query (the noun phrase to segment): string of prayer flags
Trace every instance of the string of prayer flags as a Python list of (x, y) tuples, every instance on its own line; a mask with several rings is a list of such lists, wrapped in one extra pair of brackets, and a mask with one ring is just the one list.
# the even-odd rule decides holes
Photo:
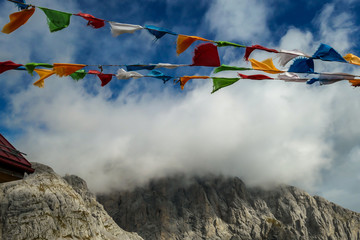
[(214, 69), (213, 73), (218, 73), (224, 71), (238, 71), (253, 70), (252, 68), (238, 67), (234, 66), (230, 66), (222, 64), (222, 65)]
[(77, 81), (84, 78), (87, 74), (84, 69), (79, 69), (81, 70), (78, 70), (75, 72), (71, 74), (70, 73), (70, 77), (74, 80)]
[(193, 59), (193, 64), (192, 62), (191, 66), (201, 66), (216, 67), (220, 66), (220, 60), (217, 48), (214, 44), (210, 43), (204, 43), (199, 45), (195, 48)]
[(178, 34), (177, 41), (177, 46), (176, 51), (178, 56), (179, 55), (187, 49), (193, 43), (198, 40), (205, 41), (212, 41), (207, 39), (195, 36), (190, 36)]
[(211, 77), (207, 76), (182, 76), (184, 77), (180, 77), (178, 82), (180, 82), (181, 91), (182, 90), (183, 90), (186, 83), (191, 79), (208, 79)]
[(111, 27), (111, 32), (114, 37), (116, 37), (124, 33), (133, 33), (138, 30), (143, 29), (143, 27), (139, 25), (135, 25), (129, 24), (120, 23), (109, 21), (109, 23)]
[(120, 70), (119, 68), (116, 75), (117, 79), (128, 79), (133, 78), (137, 79), (145, 76), (137, 72), (133, 71), (125, 71), (125, 70), (121, 68)]
[(244, 58), (247, 62), (248, 61), (250, 56), (253, 51), (257, 49), (260, 50), (265, 50), (263, 51), (278, 53), (278, 51), (274, 49), (267, 48), (260, 45), (253, 45), (250, 47), (246, 47)]
[(305, 58), (297, 58), (299, 59), (295, 59), (293, 63), (290, 67), (288, 71), (288, 72), (303, 73), (314, 73), (314, 62), (312, 58), (309, 59)]
[(337, 51), (328, 45), (321, 43), (321, 44), (317, 50), (312, 57), (312, 58), (316, 59), (320, 59), (324, 61), (334, 61), (343, 62), (347, 62)]
[(55, 10), (50, 9), (41, 7), (37, 7), (39, 8), (44, 12), (47, 17), (47, 21), (49, 28), (50, 32), (55, 32), (63, 29), (69, 26), (70, 22), (70, 19), (72, 15), (71, 13), (62, 12)]
[(49, 68), (53, 68), (53, 65), (52, 64), (42, 63), (29, 63), (25, 64), (25, 67), (29, 74), (31, 74), (31, 76), (33, 76), (33, 72), (35, 68), (40, 66), (41, 67)]
[(278, 60), (280, 66), (284, 66), (290, 61), (295, 58), (300, 56), (310, 58), (310, 56), (308, 56), (304, 53), (301, 52), (297, 50), (291, 50), (293, 51), (285, 50), (279, 50), (279, 52), (277, 56), (279, 58), (279, 62)]
[(49, 77), (53, 75), (54, 74), (56, 73), (52, 70), (46, 69), (36, 69), (34, 70), (40, 77), (40, 79), (33, 83), (33, 85), (38, 87), (40, 88), (44, 88), (44, 80)]
[(265, 75), (259, 74), (250, 75), (246, 75), (238, 73), (239, 77), (240, 77), (244, 79), (259, 80), (274, 79)]
[(356, 65), (360, 65), (360, 58), (354, 55), (349, 53), (350, 54), (345, 55), (343, 58), (350, 63)]
[(229, 86), (233, 84), (239, 80), (239, 78), (222, 78), (214, 77), (212, 78), (213, 82), (213, 89), (211, 93), (213, 93), (217, 91), (222, 88)]
[(216, 43), (217, 47), (225, 47), (230, 46), (235, 47), (246, 48), (246, 46), (238, 44), (225, 41), (217, 41), (213, 42)]
[(3, 33), (9, 34), (11, 33), (26, 23), (30, 17), (34, 14), (35, 10), (35, 9), (33, 6), (32, 8), (21, 10), (23, 11), (16, 12), (9, 15), (10, 22), (5, 25), (2, 30)]
[(19, 67), (24, 65), (20, 64), (17, 64), (11, 61), (7, 61), (3, 62), (0, 62), (0, 74), (6, 71), (18, 68)]
[(105, 20), (97, 18), (92, 15), (84, 13), (79, 12), (78, 14), (74, 14), (75, 16), (79, 16), (83, 18), (88, 21), (87, 25), (92, 27), (96, 29), (101, 28), (105, 26)]
[(85, 67), (87, 65), (82, 64), (78, 64), (60, 63), (54, 63), (53, 66), (53, 70), (55, 71), (56, 75), (61, 76), (59, 77), (67, 76)]
[(251, 63), (252, 67), (254, 70), (258, 70), (266, 72), (272, 74), (280, 73), (285, 72), (280, 70), (275, 67), (271, 58), (269, 58), (265, 60), (261, 62), (260, 62), (254, 59), (249, 59), (249, 60)]
[(177, 34), (167, 29), (163, 28), (150, 25), (145, 25), (145, 29), (147, 29), (150, 34), (154, 35), (156, 39), (160, 39), (162, 37), (166, 34), (177, 35)]

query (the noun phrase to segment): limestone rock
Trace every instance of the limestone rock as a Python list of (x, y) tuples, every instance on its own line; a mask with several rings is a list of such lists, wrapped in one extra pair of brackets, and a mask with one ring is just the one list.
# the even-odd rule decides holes
[(27, 176), (22, 180), (0, 184), (0, 239), (6, 240), (56, 239), (102, 239), (114, 240), (119, 239), (130, 240), (143, 239), (136, 234), (127, 232), (121, 229), (104, 210), (102, 206), (96, 200), (94, 196), (87, 188), (85, 181), (75, 176), (67, 176), (63, 178), (56, 174), (50, 167), (36, 163), (31, 164), (35, 169), (35, 173)]
[(275, 189), (267, 190), (256, 188), (247, 188), (243, 182), (237, 178), (210, 177), (204, 178), (194, 178), (191, 182), (184, 181), (179, 177), (152, 181), (149, 185), (130, 191), (124, 191), (98, 196), (98, 201), (102, 203), (108, 212), (122, 229), (136, 232), (145, 239), (201, 239), (258, 240), (262, 239), (277, 240), (326, 240), (347, 239), (351, 240), (360, 239), (360, 214), (345, 209), (317, 196), (313, 197), (305, 192), (294, 187), (286, 186), (280, 186)]

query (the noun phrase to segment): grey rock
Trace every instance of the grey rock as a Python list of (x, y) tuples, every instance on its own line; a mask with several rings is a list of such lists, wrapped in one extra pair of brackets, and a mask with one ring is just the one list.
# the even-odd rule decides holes
[(123, 230), (136, 232), (145, 239), (203, 239), (258, 240), (262, 239), (275, 240), (313, 240), (360, 239), (360, 214), (343, 208), (317, 196), (311, 196), (303, 191), (291, 186), (279, 186), (271, 190), (266, 190), (258, 188), (247, 188), (239, 178), (229, 178), (209, 176), (185, 181), (183, 177), (177, 177), (154, 180), (146, 186), (137, 188), (131, 191), (121, 191), (98, 195), (98, 200)]
[(32, 163), (32, 167), (35, 168), (35, 173), (28, 175), (22, 180), (5, 183), (0, 184), (0, 239), (8, 240), (55, 239), (104, 239), (113, 240), (117, 239), (132, 240), (143, 239), (135, 233), (130, 233), (121, 229), (104, 210), (102, 205), (97, 202), (94, 195), (87, 189), (86, 182), (78, 177), (74, 176), (67, 176), (63, 178), (56, 174), (50, 167), (36, 163)]

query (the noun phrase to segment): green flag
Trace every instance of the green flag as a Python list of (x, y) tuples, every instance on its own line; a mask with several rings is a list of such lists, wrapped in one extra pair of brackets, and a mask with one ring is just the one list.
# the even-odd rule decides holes
[(26, 70), (27, 68), (28, 73), (32, 75), (33, 77), (33, 72), (36, 67), (41, 66), (39, 67), (53, 68), (53, 65), (45, 63), (29, 63), (25, 64), (25, 66)]
[(225, 41), (215, 41), (216, 45), (219, 47), (231, 46), (236, 47), (246, 48), (247, 47), (239, 44), (238, 44)]
[(252, 68), (248, 68), (240, 67), (230, 66), (222, 64), (221, 66), (214, 69), (214, 73), (217, 73), (223, 71), (240, 71), (249, 70), (253, 70)]
[(73, 15), (70, 13), (62, 12), (54, 10), (41, 7), (39, 7), (45, 14), (47, 17), (47, 22), (51, 33), (52, 32), (58, 31), (65, 28), (69, 26), (70, 22), (70, 17)]
[(213, 77), (213, 91), (210, 93), (213, 93), (220, 89), (224, 87), (226, 87), (236, 82), (241, 78), (219, 78)]
[(72, 79), (77, 81), (84, 78), (87, 74), (84, 69), (80, 69), (82, 70), (77, 70), (77, 71), (71, 74), (70, 75), (70, 76)]

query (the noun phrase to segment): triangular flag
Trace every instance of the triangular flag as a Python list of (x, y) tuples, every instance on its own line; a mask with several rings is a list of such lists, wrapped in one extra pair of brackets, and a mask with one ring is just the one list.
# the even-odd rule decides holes
[(279, 52), (277, 56), (279, 58), (279, 62), (280, 66), (284, 66), (290, 61), (295, 58), (300, 56), (305, 57), (311, 57), (309, 56), (308, 56), (304, 53), (301, 52), (297, 50), (291, 50), (293, 51), (285, 50), (279, 50)]
[(350, 63), (356, 65), (360, 65), (360, 58), (355, 55), (348, 53), (350, 54), (345, 55), (343, 58)]
[(216, 73), (218, 73), (224, 71), (238, 71), (253, 70), (252, 68), (238, 67), (225, 65), (223, 64), (219, 67), (215, 68), (213, 72)]
[(117, 79), (126, 79), (135, 78), (135, 79), (139, 78), (144, 77), (143, 75), (137, 72), (133, 71), (125, 71), (125, 70), (121, 68), (120, 70), (119, 68), (116, 75)]
[(288, 72), (303, 73), (314, 73), (314, 63), (313, 59), (301, 58), (297, 58), (299, 59), (295, 59), (293, 63), (290, 67), (288, 71)]
[(41, 7), (39, 7), (45, 14), (47, 17), (47, 21), (49, 28), (50, 32), (53, 32), (61, 30), (69, 26), (70, 22), (70, 19), (72, 15), (71, 13), (62, 12), (54, 10)]
[(210, 40), (195, 36), (191, 36), (183, 35), (179, 34), (177, 40), (177, 53), (178, 55), (185, 51), (192, 43), (198, 40), (205, 41), (212, 41)]
[(84, 78), (87, 74), (84, 69), (80, 69), (82, 70), (77, 70), (77, 71), (71, 74), (70, 75), (70, 76), (72, 79), (77, 81)]
[(20, 64), (17, 64), (11, 61), (7, 61), (3, 62), (0, 62), (0, 74), (6, 71), (18, 68), (19, 67), (24, 65)]
[(274, 79), (265, 75), (260, 74), (250, 75), (246, 75), (238, 73), (239, 76), (244, 79), (259, 80)]
[(167, 76), (165, 75), (160, 71), (156, 70), (152, 70), (149, 74), (146, 75), (146, 77), (151, 77), (163, 80), (164, 83), (168, 81), (172, 78), (171, 76)]
[(78, 14), (74, 14), (74, 15), (79, 16), (83, 18), (88, 21), (87, 25), (92, 27), (96, 29), (100, 28), (105, 26), (105, 21), (102, 19), (97, 18), (92, 15), (84, 13), (79, 12)]
[(101, 81), (101, 86), (104, 87), (106, 85), (112, 80), (113, 74), (105, 74), (101, 73), (97, 75)]
[(146, 28), (149, 32), (150, 33), (156, 37), (156, 39), (160, 39), (162, 37), (166, 34), (177, 35), (177, 34), (167, 29), (163, 28), (150, 25), (145, 25), (145, 30)]
[(143, 29), (143, 27), (139, 25), (135, 25), (129, 24), (119, 23), (110, 21), (109, 23), (111, 27), (111, 32), (114, 37), (121, 35), (119, 34), (128, 33), (133, 33), (137, 30)]
[(265, 60), (261, 62), (260, 62), (254, 59), (249, 59), (249, 60), (251, 63), (252, 67), (254, 70), (258, 70), (266, 72), (266, 73), (275, 74), (284, 72), (285, 71), (281, 71), (275, 67), (271, 58)]
[(260, 50), (265, 50), (263, 51), (278, 53), (278, 51), (274, 49), (270, 49), (262, 46), (260, 45), (254, 45), (250, 47), (246, 47), (244, 58), (247, 62), (252, 52), (257, 49)]
[(40, 88), (44, 88), (44, 80), (54, 74), (56, 73), (52, 70), (44, 69), (36, 69), (34, 70), (40, 77), (41, 78), (34, 83), (32, 84)]
[(85, 67), (87, 65), (82, 64), (78, 64), (60, 63), (54, 63), (53, 65), (53, 69), (56, 74), (61, 77), (70, 75), (71, 74)]
[(53, 65), (52, 64), (42, 63), (28, 63), (24, 65), (26, 66), (25, 67), (29, 74), (33, 75), (33, 72), (36, 67), (41, 66), (39, 67), (53, 68)]
[(239, 78), (220, 78), (212, 77), (213, 81), (213, 91), (210, 93), (213, 93), (217, 91), (222, 88), (226, 87), (233, 84), (239, 80)]
[(193, 58), (193, 62), (191, 66), (203, 66), (216, 67), (220, 66), (220, 60), (217, 48), (214, 44), (210, 43), (205, 43), (198, 45), (195, 49)]
[(318, 49), (314, 54), (312, 57), (312, 58), (316, 59), (320, 59), (326, 61), (331, 61), (346, 62), (346, 60), (335, 50), (330, 46), (325, 44), (321, 44)]
[(181, 90), (183, 90), (186, 83), (191, 79), (207, 79), (211, 77), (208, 76), (182, 76), (184, 77), (180, 77), (179, 79)]
[(357, 87), (359, 87), (360, 85), (360, 79), (355, 79), (357, 80), (349, 80), (349, 83), (353, 84), (352, 85), (352, 86)]
[(33, 7), (29, 9), (25, 9), (19, 12), (16, 12), (9, 15), (10, 22), (5, 25), (2, 30), (2, 32), (8, 34), (14, 31), (26, 23), (31, 16), (32, 16), (35, 11), (35, 8)]
[(224, 41), (217, 41), (213, 42), (216, 43), (217, 47), (225, 47), (229, 46), (236, 47), (246, 48), (246, 46), (230, 42)]

